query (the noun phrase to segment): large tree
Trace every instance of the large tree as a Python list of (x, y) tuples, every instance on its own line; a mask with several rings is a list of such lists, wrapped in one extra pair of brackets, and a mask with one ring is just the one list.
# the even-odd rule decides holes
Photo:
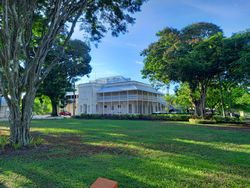
[(82, 76), (89, 74), (91, 70), (90, 61), (91, 59), (89, 54), (90, 50), (89, 46), (85, 43), (79, 40), (70, 40), (66, 47), (64, 51), (62, 52), (57, 48), (52, 52), (48, 54), (45, 63), (49, 65), (52, 60), (56, 57), (61, 56), (56, 60), (58, 61), (57, 65), (53, 68), (45, 79), (42, 83), (38, 91), (38, 95), (45, 95), (49, 97), (51, 101), (52, 107), (52, 111), (51, 116), (57, 116), (57, 108), (59, 101), (64, 99), (66, 92), (74, 89), (74, 85), (71, 81), (77, 79), (77, 77)]
[(35, 96), (40, 84), (46, 77), (57, 61), (51, 61), (50, 66), (45, 66), (45, 60), (48, 53), (54, 47), (55, 43), (60, 44), (63, 48), (70, 38), (78, 21), (85, 36), (97, 41), (101, 39), (108, 30), (115, 36), (126, 31), (127, 23), (134, 23), (134, 19), (130, 15), (140, 10), (143, 0), (49, 0), (0, 0), (0, 11), (0, 89), (7, 102), (10, 109), (10, 139), (12, 144), (28, 145), (30, 140), (30, 123), (33, 105)]
[[(206, 23), (202, 22), (200, 23), (196, 23), (188, 26), (179, 31), (179, 30), (171, 28), (166, 28), (158, 33), (159, 40), (151, 45), (142, 53), (145, 57), (144, 63), (144, 67), (142, 71), (143, 75), (151, 80), (158, 80), (167, 83), (170, 81), (177, 82), (186, 82), (189, 84), (191, 91), (190, 95), (195, 106), (195, 111), (197, 115), (204, 116), (206, 91), (210, 81), (217, 72), (216, 65), (218, 67), (217, 56), (222, 55), (219, 52), (221, 47), (223, 38), (221, 29), (217, 26), (211, 23)], [(199, 95), (196, 95), (198, 91)]]
[(247, 87), (250, 83), (250, 30), (245, 30), (247, 31), (237, 33), (223, 40), (223, 47), (221, 51), (220, 50), (221, 55), (219, 60), (218, 58), (219, 69), (222, 71), (217, 76), (214, 82), (214, 86), (220, 90), (220, 101), (221, 105), (220, 106), (222, 110), (222, 114), (225, 115), (225, 109), (232, 113), (232, 108), (234, 104), (233, 95), (233, 90), (236, 88), (244, 88), (245, 92)]

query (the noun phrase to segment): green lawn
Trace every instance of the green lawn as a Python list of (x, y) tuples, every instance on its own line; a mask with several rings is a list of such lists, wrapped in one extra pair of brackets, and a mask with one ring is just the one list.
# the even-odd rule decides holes
[[(88, 187), (99, 177), (104, 177), (118, 181), (121, 188), (144, 188), (157, 187), (161, 188), (170, 187), (250, 187), (250, 131), (246, 130), (228, 129), (224, 128), (187, 125), (185, 123), (165, 122), (138, 121), (98, 120), (77, 120), (68, 119), (64, 120), (37, 120), (32, 122), (32, 135), (40, 135), (46, 141), (42, 146), (26, 151), (18, 151), (0, 155), (0, 187)], [(0, 134), (8, 132), (3, 123), (0, 127)]]

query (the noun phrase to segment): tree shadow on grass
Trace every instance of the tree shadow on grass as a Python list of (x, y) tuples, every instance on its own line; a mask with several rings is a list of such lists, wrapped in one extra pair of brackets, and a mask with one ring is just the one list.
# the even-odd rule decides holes
[(36, 159), (34, 163), (30, 159), (14, 161), (14, 165), (4, 165), (4, 169), (24, 176), (33, 183), (20, 183), (19, 185), (23, 187), (89, 187), (94, 182), (97, 177), (103, 177), (115, 180), (119, 182), (120, 187), (132, 188), (165, 187), (221, 187), (230, 186), (234, 183), (241, 185), (242, 181), (246, 185), (250, 182), (245, 180), (244, 181), (239, 178), (241, 177), (234, 177), (223, 174), (208, 172), (201, 173), (199, 169), (187, 167), (180, 164), (165, 162), (154, 159), (141, 158), (104, 154), (97, 154), (90, 157), (66, 158), (68, 159), (56, 158), (48, 159), (46, 162), (42, 160)]
[[(42, 187), (88, 187), (98, 177), (104, 177), (116, 180), (120, 183), (122, 187), (159, 187), (175, 186), (183, 187), (185, 186), (194, 187), (218, 186), (249, 185), (250, 181), (247, 177), (250, 176), (249, 167), (249, 154), (244, 152), (234, 151), (228, 151), (205, 144), (205, 142), (209, 143), (213, 143), (212, 138), (205, 138), (209, 134), (205, 133), (201, 136), (194, 136), (200, 132), (193, 132), (188, 128), (170, 126), (172, 134), (163, 129), (158, 130), (154, 129), (145, 131), (143, 128), (132, 128), (127, 131), (119, 129), (108, 129), (88, 126), (74, 134), (64, 134), (60, 133), (50, 134), (43, 134), (39, 132), (33, 132), (33, 136), (40, 136), (46, 140), (43, 146), (36, 148), (30, 152), (0, 156), (0, 163), (3, 170), (17, 173), (30, 179), (33, 184), (23, 183), (22, 186), (29, 187), (37, 186)], [(239, 140), (234, 138), (231, 142), (236, 144), (249, 143), (247, 139)], [(125, 145), (135, 145), (135, 150)], [(188, 139), (193, 143), (181, 142)], [(90, 143), (100, 143), (103, 145), (93, 145)], [(70, 128), (67, 126), (59, 126), (59, 128)], [(195, 144), (196, 141), (204, 144)], [(69, 127), (72, 129), (77, 129), (77, 127)], [(125, 147), (119, 147), (121, 143)], [(141, 150), (136, 149), (140, 146)]]
[[(28, 153), (21, 153), (9, 155), (5, 155), (0, 156), (0, 163), (2, 170), (8, 172), (8, 177), (12, 173), (22, 176), (29, 180), (28, 182), (16, 181), (16, 187), (88, 187), (99, 177), (104, 177), (116, 180), (121, 182), (125, 177), (125, 182), (129, 182), (133, 185), (138, 185), (138, 187), (150, 187), (147, 183), (138, 181), (129, 176), (119, 175), (119, 173), (114, 171), (117, 166), (118, 161), (120, 157), (124, 157), (127, 161), (127, 156), (133, 157), (131, 151), (126, 151), (113, 147), (102, 147), (85, 144), (82, 143), (80, 139), (76, 137), (72, 138), (72, 135), (64, 135), (59, 137), (51, 136), (47, 138), (48, 150), (46, 151), (37, 150), (36, 152)], [(63, 139), (64, 143), (60, 144)], [(9, 181), (13, 181), (11, 177)], [(113, 161), (114, 158), (117, 161)]]
[[(151, 143), (152, 136), (148, 138), (139, 137), (119, 130), (102, 130), (86, 128), (85, 130), (85, 134), (83, 138), (81, 138), (82, 136), (73, 135), (63, 136), (61, 133), (59, 141), (57, 139), (56, 143), (63, 143), (62, 146), (64, 145), (66, 149), (71, 150), (71, 153), (79, 155), (97, 154), (101, 153), (118, 154), (124, 154), (133, 156), (140, 155), (136, 149), (127, 148), (123, 147), (117, 147), (116, 144), (122, 144), (124, 145), (133, 143), (136, 146), (157, 151), (159, 150), (166, 153), (171, 153), (177, 155), (183, 155), (188, 156), (194, 158), (201, 159), (209, 163), (224, 167), (224, 166), (235, 167), (239, 168), (240, 166), (239, 174), (242, 173), (241, 170), (244, 169), (250, 165), (250, 156), (248, 152), (240, 151), (227, 151), (227, 149), (219, 148), (212, 146), (214, 137), (218, 140), (221, 139), (222, 143), (225, 142), (220, 135), (216, 135), (212, 138), (206, 137), (212, 133), (204, 133), (204, 137), (198, 136), (200, 137), (185, 135), (185, 131), (179, 135), (178, 141), (174, 134), (170, 135), (162, 141), (159, 139), (157, 142)], [(249, 140), (239, 139), (235, 138), (231, 139), (231, 143), (224, 143), (229, 144), (234, 143), (237, 147), (237, 144), (249, 144)], [(86, 140), (88, 143), (95, 142), (100, 143), (104, 143), (98, 146), (84, 144)], [(182, 140), (189, 140), (193, 142), (189, 143), (182, 142)], [(56, 138), (51, 137), (51, 145), (56, 144), (52, 142)], [(177, 131), (183, 127), (175, 127)], [(107, 146), (106, 147), (105, 143), (110, 143), (112, 144)], [(163, 133), (158, 132), (157, 135), (162, 135)], [(120, 134), (124, 136), (116, 136)], [(211, 144), (206, 146), (206, 143)], [(153, 132), (150, 134), (154, 134), (154, 130)], [(224, 134), (230, 134), (229, 132)], [(187, 129), (191, 127), (186, 127)], [(204, 166), (204, 171), (206, 168)]]

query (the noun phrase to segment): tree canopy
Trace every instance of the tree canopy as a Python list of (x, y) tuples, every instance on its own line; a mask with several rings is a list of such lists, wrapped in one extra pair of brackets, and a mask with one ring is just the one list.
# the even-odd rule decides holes
[(179, 30), (171, 28), (166, 28), (156, 35), (160, 37), (158, 41), (152, 44), (141, 54), (145, 56), (144, 66), (142, 73), (143, 75), (151, 80), (159, 80), (167, 84), (169, 81), (180, 82), (185, 82), (189, 83), (192, 95), (199, 89), (200, 95), (198, 98), (193, 95), (191, 97), (195, 106), (196, 113), (203, 116), (205, 107), (205, 95), (208, 83), (216, 73), (217, 69), (213, 68), (217, 66), (217, 53), (218, 49), (221, 45), (222, 39), (223, 38), (221, 29), (217, 26), (211, 23), (202, 23), (204, 22), (190, 25), (179, 31)]
[[(168, 84), (169, 82), (188, 83), (190, 88), (190, 96), (195, 107), (195, 111), (196, 115), (204, 116), (206, 104), (206, 95), (208, 87), (216, 80), (220, 83), (216, 85), (222, 90), (222, 84), (227, 80), (231, 80), (230, 84), (234, 78), (236, 84), (249, 82), (249, 71), (243, 71), (244, 68), (249, 62), (248, 58), (249, 54), (249, 46), (247, 44), (249, 40), (249, 33), (247, 32), (236, 34), (228, 38), (224, 36), (222, 30), (214, 24), (201, 22), (201, 23), (192, 24), (180, 30), (173, 28), (167, 28), (157, 33), (159, 40), (153, 43), (141, 53), (145, 58), (142, 73), (145, 78), (149, 78), (152, 82), (159, 81)], [(221, 97), (221, 101), (223, 101), (222, 91), (220, 93)]]
[(65, 46), (65, 51), (62, 52), (58, 47), (54, 49), (54, 51), (49, 53), (45, 61), (46, 64), (50, 64), (50, 61), (60, 56), (60, 59), (57, 59), (57, 65), (53, 68), (45, 79), (42, 83), (38, 91), (38, 95), (45, 95), (49, 97), (51, 101), (52, 107), (52, 116), (57, 116), (57, 107), (60, 100), (64, 100), (66, 91), (71, 91), (74, 89), (72, 83), (73, 79), (77, 79), (77, 77), (83, 76), (89, 74), (91, 70), (90, 62), (91, 58), (89, 54), (90, 50), (89, 46), (85, 43), (79, 40), (70, 40), (66, 47)]

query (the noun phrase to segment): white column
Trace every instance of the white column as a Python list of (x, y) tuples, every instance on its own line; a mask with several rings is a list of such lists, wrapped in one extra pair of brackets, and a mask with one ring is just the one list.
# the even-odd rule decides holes
[(159, 105), (158, 94), (157, 95), (157, 111), (160, 111)]
[(139, 98), (138, 89), (137, 92), (137, 114), (139, 114)]
[(143, 102), (144, 98), (144, 92), (142, 90), (142, 114), (144, 114), (144, 100)]
[(149, 115), (150, 110), (149, 109), (149, 95), (148, 97), (149, 93), (147, 93), (148, 101), (148, 111), (147, 109)]
[(102, 114), (104, 114), (104, 91), (103, 94), (103, 103)]
[(112, 104), (113, 104), (112, 101), (112, 91), (111, 94), (111, 111), (113, 115)]
[(120, 90), (119, 92), (119, 106), (118, 111), (119, 115), (121, 111), (121, 107), (120, 96)]
[(128, 89), (127, 91), (127, 114), (129, 114), (129, 110), (128, 97)]

